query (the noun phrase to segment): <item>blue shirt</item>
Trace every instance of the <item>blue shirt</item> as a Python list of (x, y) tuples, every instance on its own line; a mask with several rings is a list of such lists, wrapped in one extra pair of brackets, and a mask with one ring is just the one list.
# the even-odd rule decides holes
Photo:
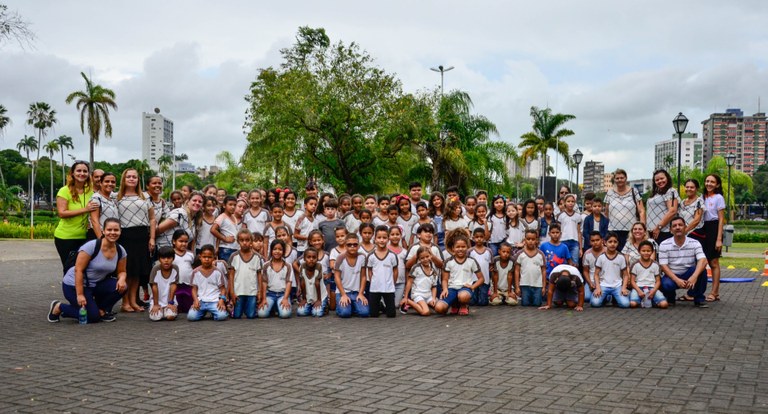
[[(117, 253), (112, 259), (108, 260), (99, 252), (94, 252), (96, 245), (96, 240), (91, 240), (83, 245), (79, 250), (89, 254), (91, 258), (85, 270), (84, 276), (88, 282), (83, 284), (88, 287), (94, 287), (99, 282), (105, 279), (107, 276), (116, 271), (118, 260)], [(69, 286), (75, 286), (75, 266), (72, 266), (66, 273), (63, 279), (63, 283)], [(122, 258), (128, 257), (125, 250), (122, 246), (117, 245), (122, 254)]]
[(544, 253), (547, 272), (547, 277), (557, 265), (567, 264), (571, 257), (570, 250), (565, 244), (561, 243), (557, 245), (554, 245), (550, 242), (541, 243), (540, 250)]

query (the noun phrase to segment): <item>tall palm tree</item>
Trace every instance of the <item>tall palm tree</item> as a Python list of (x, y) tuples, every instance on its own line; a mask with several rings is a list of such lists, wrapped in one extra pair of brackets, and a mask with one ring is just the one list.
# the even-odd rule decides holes
[(173, 158), (169, 155), (163, 155), (157, 159), (158, 168), (163, 175), (164, 181), (167, 180), (167, 174), (170, 170), (169, 166), (170, 167), (173, 162)]
[[(574, 115), (557, 113), (553, 114), (550, 108), (540, 109), (536, 106), (532, 106), (530, 112), (533, 122), (532, 126), (533, 130), (522, 135), (519, 147), (523, 149), (522, 158), (523, 162), (527, 163), (540, 156), (543, 177), (548, 169), (547, 162), (547, 154), (548, 150), (552, 149), (562, 156), (566, 163), (566, 165), (570, 165), (569, 145), (562, 139), (575, 134), (572, 130), (562, 127), (567, 122), (576, 118)], [(543, 188), (538, 189), (543, 193)]]
[(94, 146), (99, 143), (99, 139), (103, 125), (105, 137), (112, 137), (112, 127), (109, 112), (110, 108), (117, 110), (117, 105), (115, 101), (116, 94), (112, 90), (93, 83), (91, 79), (82, 72), (81, 75), (85, 81), (87, 87), (82, 91), (76, 91), (67, 96), (65, 102), (69, 104), (76, 99), (76, 107), (80, 112), (81, 133), (85, 133), (85, 127), (86, 123), (88, 128), (90, 148), (90, 165), (94, 166)]
[(23, 151), (26, 155), (27, 160), (31, 163), (30, 152), (38, 150), (38, 143), (34, 136), (26, 136), (17, 143), (16, 147), (19, 151)]
[(50, 183), (50, 205), (53, 206), (54, 200), (53, 168), (52, 159), (55, 153), (60, 151), (59, 141), (56, 139), (50, 141), (44, 145), (44, 150), (48, 153), (49, 157)]
[(56, 112), (50, 105), (44, 102), (36, 102), (31, 104), (27, 113), (28, 117), (27, 123), (32, 126), (38, 131), (38, 135), (36, 160), (32, 164), (31, 182), (30, 191), (30, 208), (31, 212), (30, 223), (30, 237), (34, 238), (34, 188), (36, 173), (36, 169), (40, 156), (40, 151), (44, 138), (47, 134), (47, 130), (53, 127), (54, 124), (57, 123)]
[[(4, 135), (5, 130), (11, 123), (11, 119), (7, 115), (7, 110), (4, 105), (0, 105), (0, 138)], [(5, 184), (4, 177), (2, 170), (2, 166), (0, 164), (0, 184)]]
[(137, 162), (134, 167), (136, 168), (138, 174), (140, 175), (142, 183), (142, 188), (146, 188), (145, 182), (145, 174), (150, 170), (150, 166), (147, 160), (145, 159), (144, 159)]
[(66, 185), (66, 178), (64, 160), (64, 153), (65, 149), (73, 149), (74, 147), (72, 138), (66, 135), (61, 135), (58, 139), (54, 140), (57, 142), (59, 147), (59, 151), (61, 155), (61, 164), (63, 185)]

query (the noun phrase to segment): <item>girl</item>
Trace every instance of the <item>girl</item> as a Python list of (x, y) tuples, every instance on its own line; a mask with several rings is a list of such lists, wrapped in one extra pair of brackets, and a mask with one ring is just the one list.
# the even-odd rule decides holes
[[(292, 247), (292, 241), (289, 230), (286, 226), (280, 226), (275, 229), (275, 238), (278, 240), (282, 240), (285, 244), (285, 250), (283, 254), (284, 259), (287, 264), (292, 267), (298, 260), (298, 255), (296, 249)], [(291, 295), (291, 299), (295, 299), (297, 294), (298, 286), (295, 273), (293, 272), (291, 280), (292, 286)]]
[(297, 199), (296, 194), (291, 190), (287, 190), (289, 191), (284, 192), (284, 209), (283, 220), (290, 229), (295, 229), (297, 221), (301, 215), (301, 211), (297, 209)]
[(337, 218), (343, 218), (348, 212), (352, 210), (351, 196), (347, 195), (342, 195), (339, 199), (339, 205), (338, 214)]
[(217, 194), (217, 188), (214, 184), (209, 184), (204, 187), (202, 191), (201, 191), (204, 196), (208, 197), (208, 196), (216, 198)]
[(77, 251), (86, 240), (88, 215), (99, 208), (95, 201), (90, 201), (93, 195), (92, 184), (88, 164), (83, 161), (73, 163), (67, 176), (67, 184), (58, 191), (56, 198), (56, 205), (59, 221), (54, 232), (54, 238), (55, 246), (63, 266), (72, 251)]
[(364, 209), (369, 211), (370, 212), (374, 212), (376, 211), (377, 201), (376, 197), (373, 195), (367, 195), (364, 200)]
[(176, 190), (171, 192), (169, 198), (173, 209), (179, 208), (183, 205), (184, 199), (184, 197), (181, 191)]
[(518, 211), (514, 202), (507, 205), (505, 213), (506, 217), (506, 237), (505, 241), (513, 247), (513, 255), (523, 247), (523, 242), (525, 229), (518, 215)]
[(651, 196), (648, 200), (646, 205), (647, 217), (647, 224), (651, 237), (659, 244), (663, 241), (672, 237), (670, 230), (669, 224), (673, 217), (677, 214), (679, 203), (679, 196), (677, 190), (672, 187), (672, 178), (666, 170), (661, 169), (654, 172)]
[(374, 251), (376, 246), (372, 241), (374, 234), (374, 226), (371, 224), (364, 223), (359, 225), (358, 232), (361, 237), (361, 242), (360, 246), (363, 251), (362, 254), (366, 255)]
[(410, 273), (405, 286), (405, 297), (399, 302), (402, 310), (406, 305), (414, 309), (422, 316), (430, 316), (430, 309), (435, 307), (437, 295), (436, 290), (438, 272), (432, 262), (432, 255), (429, 247), (419, 246), (415, 246), (417, 250), (416, 256), (418, 261), (418, 265), (413, 267)]
[(121, 309), (124, 312), (135, 312), (145, 310), (138, 302), (138, 294), (139, 286), (143, 287), (145, 302), (149, 299), (148, 285), (151, 266), (150, 255), (154, 253), (155, 243), (156, 222), (154, 216), (154, 208), (142, 191), (138, 173), (135, 169), (126, 169), (122, 174), (120, 187), (117, 197), (117, 205), (120, 217), (121, 233), (119, 244), (124, 247), (130, 258), (127, 263), (128, 287)]
[(341, 218), (344, 222), (348, 232), (358, 232), (360, 229), (361, 220), (360, 219), (360, 214), (362, 209), (363, 203), (363, 198), (360, 194), (356, 194), (351, 197), (351, 203), (352, 209), (343, 215)]
[(170, 321), (175, 320), (178, 314), (177, 308), (174, 300), (176, 287), (178, 279), (178, 268), (173, 266), (174, 252), (172, 248), (168, 247), (164, 247), (158, 250), (158, 264), (155, 265), (150, 272), (150, 285), (152, 294), (150, 298), (151, 306), (149, 313), (150, 320), (155, 321), (159, 321), (164, 319)]
[(215, 259), (213, 246), (207, 245), (202, 247), (200, 256), (201, 266), (195, 269), (192, 275), (192, 295), (194, 301), (187, 315), (188, 321), (198, 321), (204, 318), (207, 313), (211, 313), (215, 321), (222, 321), (228, 319), (228, 313), (226, 309), (227, 295), (225, 280), (225, 275), (214, 263)]
[(725, 221), (724, 211), (726, 206), (723, 195), (722, 185), (722, 181), (719, 175), (715, 174), (710, 174), (706, 176), (704, 185), (705, 189), (703, 197), (704, 203), (704, 212), (703, 212), (705, 240), (702, 246), (712, 272), (712, 290), (705, 300), (712, 302), (720, 300), (719, 293), (721, 271), (719, 263), (722, 247), (723, 228)]
[(194, 190), (193, 186), (188, 185), (184, 185), (181, 187), (181, 191), (183, 198), (183, 202), (186, 202), (191, 194)]
[[(442, 292), (435, 308), (436, 313), (445, 314), (450, 310), (451, 314), (458, 314), (464, 316), (469, 314), (468, 306), (472, 297), (472, 293), (484, 283), (483, 275), (476, 261), (466, 255), (470, 246), (470, 242), (467, 230), (462, 228), (448, 233), (445, 244), (452, 250), (453, 257), (446, 261), (442, 273)], [(472, 283), (473, 276), (478, 279)]]
[(172, 243), (172, 236), (177, 229), (185, 230), (189, 238), (189, 250), (194, 251), (197, 236), (202, 218), (203, 194), (199, 192), (193, 192), (184, 207), (172, 210), (168, 215), (168, 218), (159, 225), (158, 232), (162, 234), (159, 246), (170, 246)]
[(262, 199), (261, 192), (257, 189), (249, 191), (248, 197), (250, 208), (245, 215), (243, 220), (247, 227), (252, 233), (257, 232), (263, 232), (266, 225), (271, 219), (267, 210), (262, 207)]
[(226, 196), (224, 202), (224, 210), (216, 219), (211, 228), (211, 232), (218, 240), (219, 245), (218, 252), (218, 256), (219, 260), (228, 261), (230, 256), (238, 250), (239, 246), (236, 239), (238, 231), (242, 228), (242, 222), (239, 221), (235, 214), (237, 207), (237, 201), (234, 196)]
[(402, 232), (403, 246), (407, 249), (407, 242), (410, 238), (415, 224), (418, 220), (418, 217), (412, 213), (410, 198), (404, 195), (398, 197), (397, 203), (399, 210), (399, 215), (398, 222), (402, 227)]
[(295, 264), (294, 269), (298, 268), (299, 292), (299, 297), (297, 309), (297, 316), (310, 316), (320, 317), (324, 316), (324, 308), (322, 298), (323, 274), (323, 267), (318, 261), (318, 251), (313, 247), (308, 247), (302, 259), (302, 265)]
[(439, 192), (434, 192), (430, 195), (429, 204), (429, 215), (433, 220), (435, 227), (435, 233), (438, 247), (444, 250), (445, 246), (444, 240), (445, 236), (445, 230), (443, 224), (445, 201), (445, 197)]
[(488, 215), (488, 220), (490, 225), (491, 231), (489, 242), (489, 246), (494, 256), (498, 255), (498, 250), (502, 242), (506, 239), (507, 235), (506, 213), (505, 210), (506, 198), (502, 195), (496, 195), (492, 198), (491, 207), (491, 211)]
[(447, 208), (447, 215), (444, 221), (444, 225), (446, 233), (461, 228), (467, 228), (469, 222), (462, 216), (461, 205), (458, 200), (454, 200), (449, 202)]
[(548, 202), (544, 204), (543, 210), (543, 214), (539, 221), (539, 233), (540, 243), (550, 242), (549, 231), (549, 226), (553, 223), (558, 223), (554, 216), (554, 205)]
[(575, 194), (567, 194), (564, 198), (564, 208), (559, 214), (557, 219), (561, 226), (562, 233), (561, 240), (568, 248), (574, 263), (579, 263), (582, 251), (581, 244), (581, 228), (582, 216), (575, 210), (576, 198)]
[(643, 241), (640, 245), (640, 260), (631, 267), (630, 277), (632, 290), (630, 297), (630, 307), (636, 308), (641, 306), (641, 301), (650, 304), (654, 304), (663, 309), (668, 308), (668, 302), (660, 290), (661, 284), (660, 267), (651, 257), (654, 252), (654, 247), (651, 241)]
[(484, 242), (488, 241), (491, 234), (490, 228), (487, 217), (488, 215), (488, 209), (486, 204), (480, 203), (474, 207), (475, 214), (474, 215), (474, 219), (469, 222), (468, 227), (471, 233), (474, 234), (474, 231), (479, 228), (483, 229), (485, 237), (484, 238)]
[(187, 313), (191, 307), (193, 300), (191, 283), (192, 281), (193, 265), (195, 257), (192, 253), (187, 250), (189, 242), (189, 237), (184, 230), (180, 229), (173, 232), (173, 247), (175, 254), (173, 264), (179, 269), (179, 278), (175, 294), (179, 313)]
[[(210, 244), (217, 248), (218, 240), (211, 232), (212, 227), (216, 219), (216, 214), (218, 204), (215, 197), (206, 196), (204, 203), (204, 206), (200, 229), (197, 239), (197, 245), (200, 247)], [(200, 248), (197, 248), (196, 254), (200, 254)]]
[[(632, 225), (630, 232), (630, 235), (624, 247), (621, 252), (625, 257), (629, 267), (633, 266), (640, 258), (639, 247), (640, 243), (647, 240), (650, 240), (654, 246), (654, 253), (656, 250), (656, 243), (649, 236), (645, 224), (641, 222), (637, 222)], [(652, 260), (656, 260), (655, 252), (652, 257)]]
[(332, 268), (330, 264), (329, 256), (324, 249), (324, 239), (322, 233), (318, 230), (313, 230), (308, 237), (310, 247), (316, 249), (318, 253), (318, 257), (317, 261), (321, 264), (323, 271), (323, 283), (321, 287), (321, 300), (323, 300), (323, 305), (325, 309), (335, 310), (335, 282), (333, 277)]
[[(408, 246), (412, 246), (418, 239), (419, 230), (422, 225), (431, 224), (434, 229), (435, 225), (433, 220), (429, 216), (429, 211), (428, 207), (426, 203), (421, 201), (416, 204), (416, 210), (418, 218), (417, 222), (414, 225), (410, 239), (408, 241)], [(436, 237), (433, 241), (433, 244), (437, 245)]]
[(620, 254), (617, 249), (619, 242), (618, 235), (613, 232), (609, 232), (606, 238), (606, 250), (597, 260), (595, 264), (595, 288), (590, 303), (592, 307), (602, 307), (608, 297), (612, 297), (617, 306), (624, 308), (629, 308), (629, 300), (627, 287), (629, 278), (627, 272), (628, 269), (625, 256)]
[(521, 221), (525, 229), (529, 229), (538, 230), (539, 226), (539, 218), (535, 201), (530, 199), (523, 202), (523, 209), (524, 215)]
[(472, 234), (473, 239), (475, 246), (469, 251), (469, 257), (476, 261), (483, 275), (483, 280), (488, 282), (478, 286), (474, 293), (474, 304), (481, 306), (487, 306), (489, 302), (489, 295), (491, 280), (490, 270), (493, 259), (490, 249), (487, 249), (485, 245), (486, 231), (482, 228), (477, 228)]
[(279, 203), (272, 204), (271, 213), (272, 220), (266, 224), (262, 232), (265, 238), (265, 245), (263, 253), (263, 257), (268, 257), (267, 249), (275, 239), (275, 234), (274, 230), (280, 226), (285, 226), (286, 224), (282, 219), (284, 215), (284, 210), (283, 205)]
[(275, 203), (279, 202), (279, 196), (277, 190), (274, 188), (270, 188), (267, 192), (266, 198), (264, 204), (268, 211), (272, 211), (272, 207)]
[(372, 212), (366, 209), (362, 209), (360, 213), (360, 219), (361, 223), (367, 223), (372, 224), (373, 220), (373, 217)]
[[(155, 211), (154, 213), (156, 224), (158, 227), (160, 223), (166, 219), (170, 211), (168, 203), (162, 198), (163, 188), (163, 181), (161, 177), (157, 176), (152, 176), (147, 183), (148, 187), (145, 195), (151, 202)], [(158, 239), (156, 244), (160, 245), (160, 240)]]
[[(401, 243), (402, 231), (397, 225), (389, 228), (387, 236), (388, 236), (388, 249), (395, 254), (398, 260), (398, 266), (397, 279), (395, 282), (395, 290), (394, 303), (400, 303), (403, 297), (406, 279), (406, 264), (407, 250), (403, 248)], [(407, 313), (407, 308), (400, 307), (401, 313)]]
[(465, 217), (469, 223), (475, 220), (475, 209), (478, 203), (477, 198), (471, 195), (465, 198)]
[(384, 304), (384, 311), (389, 318), (396, 317), (395, 302), (395, 285), (398, 280), (398, 269), (399, 261), (397, 255), (387, 247), (389, 240), (389, 230), (384, 226), (380, 226), (375, 229), (375, 250), (368, 254), (366, 258), (361, 277), (369, 280), (370, 304), (369, 312), (371, 317), (378, 317), (380, 313), (380, 306), (383, 301)]
[(90, 212), (90, 224), (91, 228), (88, 232), (88, 239), (90, 240), (98, 238), (102, 238), (103, 234), (102, 230), (105, 220), (109, 218), (119, 218), (119, 214), (116, 201), (112, 194), (116, 185), (116, 175), (110, 172), (105, 172), (101, 178), (101, 183), (99, 191), (92, 196), (91, 201), (98, 202), (99, 208)]
[(281, 319), (290, 318), (292, 310), (289, 296), (291, 291), (292, 268), (285, 261), (283, 255), (286, 250), (286, 245), (282, 240), (276, 239), (270, 243), (270, 260), (266, 265), (263, 273), (259, 292), (261, 299), (259, 302), (263, 304), (258, 313), (258, 318), (268, 318), (274, 310)]

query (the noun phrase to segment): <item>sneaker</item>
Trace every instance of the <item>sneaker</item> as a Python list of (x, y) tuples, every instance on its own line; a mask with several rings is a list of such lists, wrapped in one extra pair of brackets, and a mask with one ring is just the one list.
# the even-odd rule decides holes
[(469, 315), (468, 307), (463, 307), (458, 310), (458, 315), (462, 316), (466, 316)]
[(400, 308), (399, 309), (401, 314), (407, 314), (409, 307), (406, 303), (405, 305), (400, 306)]
[(101, 321), (104, 322), (112, 322), (116, 321), (116, 317), (115, 314), (111, 312), (107, 312), (101, 317)]
[(705, 303), (694, 303), (694, 305), (696, 308), (703, 309), (710, 308), (708, 307), (710, 306)]
[(451, 307), (450, 313), (451, 315), (455, 315), (459, 313), (459, 308), (457, 307)]
[(60, 315), (55, 315), (54, 316), (53, 311), (56, 306), (60, 304), (60, 301), (56, 300), (55, 300), (51, 302), (49, 309), (49, 313), (47, 317), (47, 321), (50, 323), (55, 323), (60, 322)]

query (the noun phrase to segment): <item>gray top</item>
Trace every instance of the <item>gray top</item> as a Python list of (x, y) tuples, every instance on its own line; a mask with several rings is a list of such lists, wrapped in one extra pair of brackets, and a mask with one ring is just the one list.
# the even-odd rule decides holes
[[(101, 281), (116, 270), (118, 262), (118, 255), (116, 254), (112, 259), (108, 260), (100, 252), (94, 254), (97, 240), (91, 240), (80, 247), (79, 251), (85, 252), (92, 257), (85, 270), (85, 276), (87, 280), (87, 287), (94, 287), (96, 283)], [(75, 286), (75, 265), (64, 274), (63, 283), (69, 286)], [(122, 246), (118, 246), (122, 253), (122, 258), (126, 258), (127, 254), (125, 250)]]

